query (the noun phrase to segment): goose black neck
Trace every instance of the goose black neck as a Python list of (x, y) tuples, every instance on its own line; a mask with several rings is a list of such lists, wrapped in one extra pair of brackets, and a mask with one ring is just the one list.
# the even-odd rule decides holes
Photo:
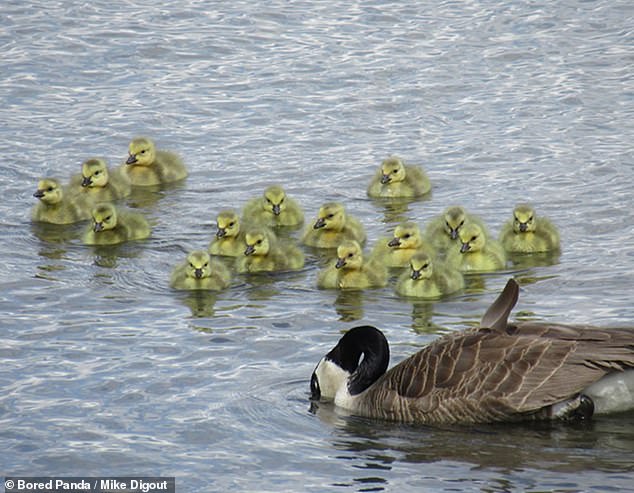
[[(348, 383), (348, 389), (351, 395), (355, 395), (361, 393), (376, 381), (387, 369), (389, 362), (389, 344), (381, 331), (371, 326), (359, 326), (351, 329), (342, 337), (337, 345), (326, 357), (336, 363), (343, 369), (352, 374)], [(361, 363), (359, 363), (361, 356), (363, 356)]]

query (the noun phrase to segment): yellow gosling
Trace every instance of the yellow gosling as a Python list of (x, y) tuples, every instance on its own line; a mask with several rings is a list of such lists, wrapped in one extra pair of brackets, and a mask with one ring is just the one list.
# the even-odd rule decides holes
[(404, 164), (403, 160), (396, 156), (391, 156), (383, 161), (377, 172), (370, 182), (367, 191), (368, 196), (376, 198), (412, 198), (421, 196), (427, 193), (431, 190), (431, 184), (426, 174), (420, 167)]
[(493, 239), (488, 239), (480, 227), (474, 223), (467, 223), (459, 230), (459, 239), (460, 245), (450, 249), (447, 255), (447, 265), (463, 272), (483, 272), (499, 270), (504, 268), (506, 264), (506, 255), (500, 243)]
[(395, 290), (399, 295), (411, 297), (430, 299), (436, 299), (458, 291), (464, 288), (464, 278), (460, 271), (448, 267), (423, 252), (420, 252), (411, 257), (409, 264), (409, 268), (400, 275), (396, 284)]
[(66, 197), (62, 187), (57, 179), (49, 178), (45, 178), (38, 182), (37, 191), (32, 195), (40, 200), (32, 209), (31, 216), (33, 221), (57, 224), (70, 224), (91, 218), (90, 211), (82, 208), (72, 197)]
[(111, 245), (120, 243), (131, 240), (137, 240), (146, 238), (150, 235), (151, 231), (149, 224), (141, 214), (129, 211), (119, 210), (113, 204), (107, 203), (99, 204), (92, 209), (92, 216), (93, 222), (84, 233), (82, 238), (84, 244), (91, 245)]
[(102, 202), (107, 202), (126, 197), (131, 194), (131, 184), (129, 178), (121, 169), (117, 169), (110, 171), (105, 160), (98, 158), (91, 158), (82, 163), (82, 172), (77, 176), (72, 178), (70, 186), (73, 194), (77, 194), (77, 198), (84, 203), (92, 205)]
[(220, 211), (216, 218), (217, 230), (214, 239), (210, 242), (208, 250), (211, 255), (235, 257), (243, 256), (245, 246), (245, 240), (244, 229), (237, 213), (231, 210)]
[(291, 239), (278, 240), (274, 233), (267, 228), (259, 228), (250, 228), (245, 234), (245, 238), (243, 255), (236, 258), (236, 268), (237, 272), (242, 273), (263, 272), (297, 270), (304, 266), (304, 255), (302, 251), (291, 243)]
[(218, 291), (224, 289), (229, 286), (231, 278), (229, 270), (223, 263), (217, 260), (213, 260), (207, 252), (203, 251), (193, 251), (187, 255), (186, 260), (176, 266), (172, 272), (170, 279), (170, 286), (175, 289), (182, 290), (209, 290)]
[(336, 248), (342, 241), (349, 240), (354, 240), (363, 245), (366, 239), (366, 233), (361, 223), (355, 218), (347, 214), (343, 205), (335, 202), (323, 204), (319, 210), (317, 218), (312, 225), (309, 225), (302, 238), (302, 243), (308, 246), (319, 248)]
[(287, 195), (283, 187), (276, 185), (270, 185), (264, 192), (262, 196), (251, 200), (245, 206), (243, 212), (243, 217), (254, 224), (263, 225), (270, 227), (289, 227), (300, 226), (304, 221), (304, 214), (301, 207), (297, 201)]
[(558, 251), (560, 248), (560, 236), (558, 231), (554, 224), (547, 218), (537, 216), (533, 207), (527, 204), (518, 204), (513, 211), (513, 218), (503, 225), (500, 235), (500, 241), (507, 252), (512, 253), (528, 253), (549, 252)]
[(387, 282), (387, 268), (382, 264), (378, 262), (372, 261), (365, 262), (363, 256), (361, 245), (356, 240), (345, 240), (337, 247), (337, 259), (327, 267), (318, 273), (317, 285), (321, 288), (330, 289), (361, 289), (386, 286)]
[(425, 240), (419, 227), (415, 222), (408, 221), (397, 225), (392, 238), (388, 240), (384, 238), (380, 239), (375, 246), (371, 254), (370, 258), (375, 259), (388, 267), (404, 267), (408, 265), (409, 261), (414, 254), (420, 251), (424, 251), (431, 256), (435, 256), (435, 252), (430, 243)]
[(478, 225), (484, 233), (488, 236), (487, 229), (481, 219), (469, 213), (462, 206), (450, 206), (441, 214), (429, 222), (425, 230), (425, 236), (438, 253), (444, 254), (451, 248), (459, 243), (459, 230), (467, 223), (474, 223)]
[(186, 167), (179, 156), (173, 152), (161, 150), (157, 150), (154, 143), (151, 139), (144, 137), (137, 137), (130, 142), (129, 147), (129, 156), (122, 168), (127, 175), (133, 186), (149, 186), (160, 185), (175, 182), (184, 179), (188, 174)]

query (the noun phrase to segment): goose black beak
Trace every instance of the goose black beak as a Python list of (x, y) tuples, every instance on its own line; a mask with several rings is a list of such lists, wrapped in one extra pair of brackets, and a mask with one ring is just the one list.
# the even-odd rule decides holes
[(281, 209), (279, 204), (276, 204), (272, 206), (272, 211), (274, 215), (278, 215), (281, 213)]
[(383, 174), (381, 177), (381, 181), (380, 179), (381, 184), (386, 184), (390, 182), (390, 176), (388, 175)]
[(198, 268), (194, 270), (194, 272), (195, 277), (198, 279), (202, 278), (203, 274), (203, 273), (202, 269)]
[(135, 164), (137, 161), (136, 155), (132, 154), (130, 154), (126, 161), (126, 164)]
[(346, 263), (345, 259), (341, 258), (338, 258), (336, 263), (335, 266), (338, 269), (343, 267), (347, 264)]
[(221, 238), (225, 236), (226, 234), (226, 229), (224, 228), (218, 228), (217, 233), (216, 231), (216, 236), (217, 238)]
[(324, 218), (319, 218), (314, 224), (313, 228), (316, 229), (317, 229), (321, 228), (325, 226), (326, 222)]
[(92, 184), (92, 180), (91, 177), (83, 177), (82, 181), (81, 183), (82, 187), (86, 187), (91, 185)]
[(451, 229), (450, 233), (450, 237), (453, 241), (454, 240), (458, 238), (458, 231), (456, 227), (455, 229)]
[(245, 250), (244, 253), (244, 254), (248, 256), (249, 255), (253, 254), (255, 251), (255, 249), (253, 245), (248, 245)]
[(421, 272), (420, 270), (412, 270), (411, 275), (411, 279), (416, 280), (420, 278)]
[(95, 222), (93, 226), (94, 233), (95, 232), (99, 232), (103, 231), (103, 223), (101, 222)]
[(401, 243), (399, 238), (393, 238), (393, 239), (389, 241), (387, 245), (390, 247), (396, 247), (400, 246)]
[(38, 199), (43, 197), (44, 195), (44, 191), (42, 190), (37, 190), (33, 195), (33, 197), (39, 198)]
[(519, 228), (521, 233), (522, 232), (526, 232), (527, 230), (527, 224), (525, 223), (520, 223)]
[(470, 244), (468, 243), (462, 243), (460, 250), (461, 253), (465, 253), (469, 251), (470, 249)]

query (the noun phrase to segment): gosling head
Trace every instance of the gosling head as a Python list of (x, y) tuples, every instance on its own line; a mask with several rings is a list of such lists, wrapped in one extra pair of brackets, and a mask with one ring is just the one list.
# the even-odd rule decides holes
[(188, 254), (187, 259), (186, 275), (191, 278), (198, 279), (206, 278), (211, 276), (210, 255), (204, 251), (194, 251)]
[(117, 224), (117, 212), (115, 207), (110, 202), (98, 205), (92, 209), (91, 213), (93, 221), (93, 231), (97, 233), (100, 232), (110, 230), (115, 228)]
[(33, 196), (37, 198), (47, 205), (54, 205), (60, 203), (63, 198), (63, 193), (61, 185), (57, 180), (49, 178), (39, 180), (37, 189)]
[(216, 237), (221, 238), (233, 238), (237, 237), (240, 231), (239, 215), (233, 211), (221, 211), (216, 218), (217, 228)]
[(514, 218), (513, 223), (513, 228), (516, 233), (534, 232), (536, 228), (535, 214), (534, 210), (530, 205), (524, 204), (520, 204), (515, 207), (513, 214)]
[(277, 216), (286, 209), (286, 194), (283, 188), (277, 185), (272, 185), (265, 190), (263, 195), (262, 204), (263, 209), (272, 213)]
[(459, 239), (461, 243), (460, 253), (475, 252), (482, 250), (485, 245), (486, 241), (485, 235), (481, 228), (477, 224), (471, 223), (467, 223), (459, 230)]
[(314, 224), (314, 229), (318, 229), (322, 228), (327, 230), (342, 231), (346, 221), (345, 209), (341, 204), (332, 202), (325, 204), (319, 209), (317, 221)]
[(254, 229), (249, 231), (245, 235), (245, 240), (246, 248), (244, 252), (245, 255), (264, 256), (269, 253), (271, 240), (268, 234), (263, 229)]
[(337, 260), (335, 266), (338, 269), (347, 269), (356, 270), (360, 269), (363, 263), (362, 249), (359, 243), (354, 240), (345, 240), (337, 248)]
[(452, 240), (456, 240), (459, 234), (459, 230), (461, 229), (465, 222), (466, 218), (466, 212), (462, 207), (458, 206), (452, 206), (445, 210), (443, 214), (444, 220), (444, 229), (446, 233)]
[(421, 232), (419, 226), (413, 222), (406, 222), (398, 225), (395, 229), (393, 238), (388, 242), (388, 246), (395, 249), (410, 249), (419, 247), (422, 242)]
[(82, 165), (82, 187), (89, 187), (89, 188), (106, 186), (109, 178), (107, 166), (106, 162), (102, 159), (96, 158), (85, 161)]
[(401, 158), (395, 156), (391, 156), (383, 161), (381, 165), (381, 183), (385, 184), (401, 182), (405, 179), (406, 172), (405, 171), (405, 166)]
[(134, 165), (139, 165), (146, 166), (150, 165), (155, 161), (156, 151), (154, 143), (151, 139), (144, 137), (137, 137), (130, 142), (129, 147), (129, 156), (125, 164)]
[(427, 254), (421, 252), (414, 255), (410, 260), (410, 268), (411, 272), (410, 275), (411, 279), (416, 280), (422, 280), (431, 278), (433, 271), (433, 267), (431, 259)]

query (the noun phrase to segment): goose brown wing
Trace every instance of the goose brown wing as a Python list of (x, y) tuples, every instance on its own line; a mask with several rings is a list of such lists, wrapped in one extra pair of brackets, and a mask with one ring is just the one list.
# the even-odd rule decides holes
[(443, 337), (397, 365), (385, 374), (369, 389), (364, 401), (367, 406), (373, 405), (382, 408), (373, 412), (389, 419), (424, 422), (475, 422), (513, 419), (536, 412), (545, 407), (570, 398), (610, 371), (634, 367), (634, 332), (624, 329), (602, 330), (542, 324), (509, 325), (506, 331), (483, 329)]

